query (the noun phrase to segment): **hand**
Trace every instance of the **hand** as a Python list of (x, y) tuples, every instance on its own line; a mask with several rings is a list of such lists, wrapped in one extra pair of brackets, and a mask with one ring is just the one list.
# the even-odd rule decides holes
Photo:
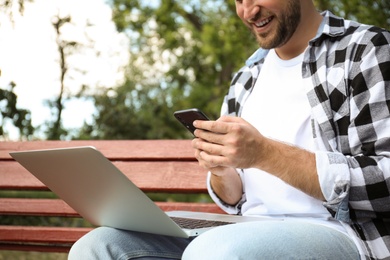
[[(196, 137), (193, 141), (192, 144), (196, 151), (195, 153), (200, 165), (208, 169), (212, 172), (215, 167), (218, 176), (227, 176), (228, 171), (228, 167), (245, 169), (248, 168), (257, 168), (269, 173), (313, 197), (323, 200), (323, 196), (319, 182), (316, 166), (316, 158), (314, 153), (303, 149), (262, 136), (257, 129), (241, 118), (233, 117), (222, 117), (216, 121), (195, 121), (194, 126), (198, 129), (194, 132)], [(230, 188), (226, 191), (220, 189), (219, 194), (227, 194), (232, 191), (236, 190), (237, 186), (233, 189)], [(234, 196), (228, 200), (233, 201), (238, 196)], [(224, 189), (231, 186), (223, 185)], [(226, 167), (223, 172), (221, 167)]]
[(195, 155), (201, 166), (212, 171), (212, 168), (219, 167), (247, 168), (256, 167), (265, 151), (266, 138), (261, 135), (258, 130), (243, 119), (238, 117), (232, 117), (224, 116), (216, 121), (204, 121), (198, 120), (194, 122), (194, 126), (198, 129), (194, 132), (196, 138), (192, 141), (192, 145), (195, 149)]

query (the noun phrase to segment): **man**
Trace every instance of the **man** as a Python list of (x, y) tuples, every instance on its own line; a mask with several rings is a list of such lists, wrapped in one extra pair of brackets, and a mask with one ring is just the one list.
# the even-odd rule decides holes
[(341, 19), (328, 12), (318, 14), (311, 0), (236, 0), (237, 14), (252, 31), (261, 47), (235, 76), (222, 107), (222, 117), (216, 121), (197, 121), (193, 145), (199, 164), (209, 170), (208, 189), (213, 199), (229, 214), (265, 215), (285, 221), (265, 221), (225, 226), (211, 230), (192, 240), (167, 237), (103, 228), (96, 229), (76, 243), (69, 257), (91, 257), (130, 259), (180, 259), (308, 259), (357, 259), (361, 258), (390, 259), (390, 68), (390, 32)]

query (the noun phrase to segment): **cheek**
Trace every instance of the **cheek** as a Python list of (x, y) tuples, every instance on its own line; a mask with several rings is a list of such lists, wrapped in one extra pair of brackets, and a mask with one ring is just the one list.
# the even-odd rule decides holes
[(241, 19), (244, 24), (245, 25), (249, 28), (251, 28), (251, 26), (244, 18), (244, 12), (243, 8), (237, 7), (236, 8), (236, 12), (239, 18)]
[(236, 13), (241, 20), (245, 20), (243, 18), (244, 13), (244, 9), (241, 7), (237, 5), (236, 6)]

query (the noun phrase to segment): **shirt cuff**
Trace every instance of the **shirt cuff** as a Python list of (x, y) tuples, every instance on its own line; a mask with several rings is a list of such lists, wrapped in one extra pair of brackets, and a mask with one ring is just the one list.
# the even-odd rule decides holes
[(324, 205), (337, 220), (345, 222), (350, 222), (349, 207), (350, 173), (346, 157), (340, 153), (335, 153), (319, 151), (320, 152), (316, 152), (316, 163), (317, 171), (322, 192), (325, 198)]
[(211, 178), (211, 172), (208, 172), (207, 177), (207, 186), (208, 192), (213, 201), (223, 210), (227, 213), (230, 214), (237, 215), (241, 215), (241, 206), (244, 200), (244, 195), (240, 202), (233, 206), (228, 204), (219, 198), (217, 194), (212, 189), (210, 180)]

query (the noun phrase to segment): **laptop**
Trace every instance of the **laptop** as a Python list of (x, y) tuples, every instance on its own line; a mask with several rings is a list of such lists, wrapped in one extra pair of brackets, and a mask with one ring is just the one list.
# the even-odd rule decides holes
[[(216, 226), (240, 222), (263, 220), (267, 217), (249, 217), (218, 214), (181, 211), (164, 212), (111, 162), (102, 153), (92, 146), (13, 152), (9, 153), (12, 157), (56, 194), (91, 224), (98, 226), (106, 226), (120, 229), (187, 238), (198, 235)], [(195, 219), (199, 224), (206, 223), (205, 227), (190, 228), (179, 222), (174, 222)]]

